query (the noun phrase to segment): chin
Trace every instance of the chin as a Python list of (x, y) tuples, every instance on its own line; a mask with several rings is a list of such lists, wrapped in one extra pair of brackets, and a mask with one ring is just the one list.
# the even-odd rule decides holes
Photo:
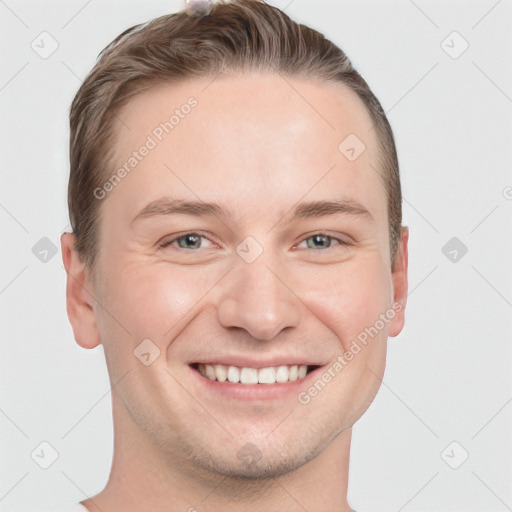
[(213, 473), (227, 477), (231, 480), (246, 481), (264, 481), (273, 479), (287, 474), (294, 471), (313, 458), (315, 454), (308, 455), (300, 454), (290, 457), (283, 458), (278, 454), (275, 456), (264, 456), (263, 454), (259, 460), (250, 462), (227, 460), (225, 458), (214, 460), (206, 458), (195, 459), (195, 463), (201, 466), (206, 470)]
[[(294, 437), (287, 443), (280, 447), (278, 442), (270, 443), (266, 440), (253, 442), (249, 441), (236, 450), (231, 447), (227, 450), (220, 448), (218, 454), (196, 446), (191, 454), (191, 460), (195, 466), (207, 472), (227, 477), (232, 480), (262, 481), (273, 479), (294, 471), (318, 455), (323, 448), (325, 443), (311, 444), (311, 437), (308, 442), (304, 439), (302, 443), (298, 438)], [(232, 446), (238, 443), (233, 442)]]

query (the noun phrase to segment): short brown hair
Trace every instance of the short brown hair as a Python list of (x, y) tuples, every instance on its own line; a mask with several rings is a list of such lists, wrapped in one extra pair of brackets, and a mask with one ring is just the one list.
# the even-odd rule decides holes
[(343, 51), (317, 31), (293, 21), (282, 11), (259, 0), (235, 0), (230, 2), (221, 0), (215, 4), (210, 15), (199, 17), (184, 11), (154, 19), (147, 23), (132, 27), (121, 34), (100, 53), (96, 64), (81, 86), (72, 103), (70, 114), (70, 176), (68, 194), (68, 202), (71, 226), (76, 237), (75, 249), (88, 267), (93, 268), (96, 253), (100, 201), (93, 192), (104, 184), (109, 171), (117, 110), (135, 94), (156, 84), (198, 77), (215, 76), (224, 69), (236, 71), (255, 70), (276, 72), (292, 78), (317, 79), (328, 82), (341, 82), (355, 92), (362, 101), (371, 117), (380, 147), (380, 174), (387, 192), (390, 247), (393, 264), (398, 249), (402, 221), (401, 192), (398, 163), (393, 133), (382, 107), (366, 82), (355, 69)]

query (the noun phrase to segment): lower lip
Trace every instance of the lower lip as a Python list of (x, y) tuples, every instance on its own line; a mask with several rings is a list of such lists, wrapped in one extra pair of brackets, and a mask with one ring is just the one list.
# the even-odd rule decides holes
[(283, 383), (265, 384), (248, 384), (224, 382), (215, 381), (203, 376), (199, 371), (189, 366), (193, 378), (201, 386), (209, 392), (229, 398), (240, 400), (274, 400), (288, 398), (291, 396), (297, 396), (299, 392), (307, 389), (316, 378), (318, 372), (321, 372), (322, 367), (316, 368), (308, 373), (304, 378)]

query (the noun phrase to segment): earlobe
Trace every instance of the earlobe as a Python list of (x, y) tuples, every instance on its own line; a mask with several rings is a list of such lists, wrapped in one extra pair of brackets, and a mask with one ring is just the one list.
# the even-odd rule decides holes
[(400, 242), (396, 259), (392, 272), (393, 296), (393, 307), (395, 314), (389, 324), (389, 336), (394, 337), (398, 335), (402, 330), (405, 322), (405, 310), (407, 301), (408, 287), (408, 251), (409, 227), (401, 227), (401, 233)]
[(75, 249), (75, 236), (70, 233), (63, 233), (61, 236), (61, 247), (63, 263), (67, 275), (66, 290), (66, 305), (68, 317), (72, 327), (76, 343), (84, 348), (90, 349), (94, 348), (100, 344), (101, 340), (97, 326), (93, 305), (94, 303), (94, 297), (91, 283), (87, 279), (88, 274), (85, 265), (81, 260)]

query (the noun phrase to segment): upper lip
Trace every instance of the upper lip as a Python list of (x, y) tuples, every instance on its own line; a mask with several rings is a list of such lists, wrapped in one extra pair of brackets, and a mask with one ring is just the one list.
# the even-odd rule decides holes
[(216, 356), (209, 358), (202, 358), (190, 364), (199, 364), (220, 365), (242, 367), (246, 367), (258, 369), (270, 367), (301, 365), (312, 366), (323, 366), (323, 364), (308, 358), (295, 356), (285, 357), (281, 356), (267, 359), (264, 360), (245, 357), (236, 357), (232, 355), (224, 357), (216, 355)]

